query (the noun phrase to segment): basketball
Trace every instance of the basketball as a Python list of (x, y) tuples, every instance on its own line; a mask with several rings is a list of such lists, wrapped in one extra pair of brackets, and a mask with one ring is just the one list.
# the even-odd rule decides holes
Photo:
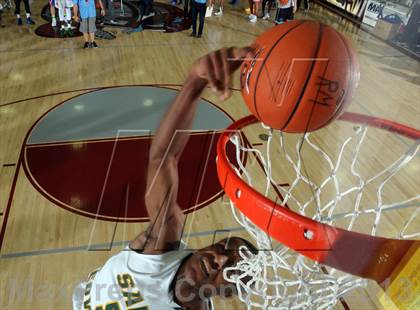
[(341, 115), (350, 102), (359, 80), (359, 67), (355, 53), (346, 38), (340, 33), (331, 27), (318, 22), (312, 21), (295, 20), (272, 28), (260, 35), (254, 43), (256, 53), (254, 58), (245, 60), (241, 68), (241, 89), (242, 95), (251, 113), (263, 123), (275, 129), (292, 133), (302, 133), (316, 130), (325, 126)]

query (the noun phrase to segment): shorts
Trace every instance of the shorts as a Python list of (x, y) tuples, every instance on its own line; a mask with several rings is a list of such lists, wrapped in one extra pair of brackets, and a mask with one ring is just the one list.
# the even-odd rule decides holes
[(93, 33), (96, 31), (96, 27), (95, 23), (96, 21), (96, 17), (90, 17), (88, 18), (82, 18), (80, 24), (79, 30), (83, 33)]
[(293, 5), (292, 7), (286, 8), (278, 8), (277, 11), (275, 21), (278, 22), (284, 22), (288, 20), (293, 20), (294, 16), (293, 9)]

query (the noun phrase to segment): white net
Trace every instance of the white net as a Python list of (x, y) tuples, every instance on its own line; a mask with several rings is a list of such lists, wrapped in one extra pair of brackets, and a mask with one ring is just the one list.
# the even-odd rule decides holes
[[(419, 140), (412, 140), (384, 130), (340, 121), (314, 133), (302, 135), (284, 134), (257, 124), (246, 127), (242, 131), (252, 140), (258, 136), (266, 138), (263, 145), (252, 147), (242, 144), (239, 134), (232, 135), (230, 141), (236, 147), (236, 160), (229, 158), (233, 168), (243, 180), (264, 195), (302, 215), (330, 225), (367, 234), (400, 239), (416, 239), (420, 237), (420, 196), (418, 188), (419, 180)], [(248, 308), (279, 309), (330, 309), (350, 290), (366, 285), (366, 280), (321, 265), (287, 248), (273, 240), (257, 227), (230, 202), (234, 217), (252, 237), (260, 250), (257, 255), (249, 255), (244, 248), (239, 252), (244, 259), (236, 266), (226, 269), (224, 275), (227, 280), (237, 285), (240, 299)], [(241, 160), (243, 153), (249, 155), (246, 167)]]

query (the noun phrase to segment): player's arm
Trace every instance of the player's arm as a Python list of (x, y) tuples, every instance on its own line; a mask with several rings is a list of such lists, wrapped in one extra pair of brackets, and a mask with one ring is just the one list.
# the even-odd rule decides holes
[(215, 51), (201, 58), (195, 63), (178, 95), (166, 112), (154, 137), (149, 154), (149, 162), (147, 176), (147, 184), (145, 198), (145, 203), (150, 219), (150, 224), (146, 232), (139, 235), (130, 245), (132, 249), (143, 249), (143, 253), (162, 253), (176, 248), (181, 237), (185, 217), (177, 202), (179, 178), (178, 173), (178, 163), (189, 137), (188, 132), (191, 128), (196, 112), (198, 100), (202, 92), (207, 85), (224, 100), (230, 96), (231, 73), (239, 67), (244, 57), (251, 56), (251, 48), (231, 48)]

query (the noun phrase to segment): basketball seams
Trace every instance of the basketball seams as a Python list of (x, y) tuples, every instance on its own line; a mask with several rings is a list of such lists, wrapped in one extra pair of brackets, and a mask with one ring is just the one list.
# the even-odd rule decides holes
[(345, 59), (348, 59), (347, 66), (347, 72), (351, 72), (351, 77), (348, 79), (347, 84), (346, 92), (342, 99), (340, 104), (336, 110), (328, 120), (323, 124), (322, 124), (313, 130), (315, 130), (327, 125), (337, 117), (345, 107), (346, 106), (345, 102), (349, 93), (349, 88), (352, 84), (353, 86), (354, 79), (354, 75), (352, 71), (353, 58), (351, 52), (347, 43), (340, 33), (336, 32), (337, 35), (343, 44), (347, 53), (347, 58)]
[(258, 108), (256, 100), (256, 93), (260, 75), (263, 70), (265, 66), (266, 61), (268, 60), (270, 55), (275, 48), (279, 43), (282, 40), (291, 32), (306, 23), (306, 21), (302, 21), (302, 22), (291, 28), (286, 31), (272, 46), (265, 56), (262, 65), (261, 65), (257, 74), (255, 78), (255, 83), (253, 93), (253, 102), (254, 110), (257, 116), (257, 118), (261, 120), (261, 116), (258, 111)]
[[(312, 76), (316, 61), (313, 61), (305, 82), (298, 99), (292, 111), (289, 115), (289, 118), (281, 128), (280, 130), (283, 131), (289, 124), (299, 107), (306, 90), (307, 87)], [(313, 58), (316, 59), (318, 55), (320, 48), (322, 40), (323, 29), (323, 25), (319, 24), (318, 40), (317, 45)]]

